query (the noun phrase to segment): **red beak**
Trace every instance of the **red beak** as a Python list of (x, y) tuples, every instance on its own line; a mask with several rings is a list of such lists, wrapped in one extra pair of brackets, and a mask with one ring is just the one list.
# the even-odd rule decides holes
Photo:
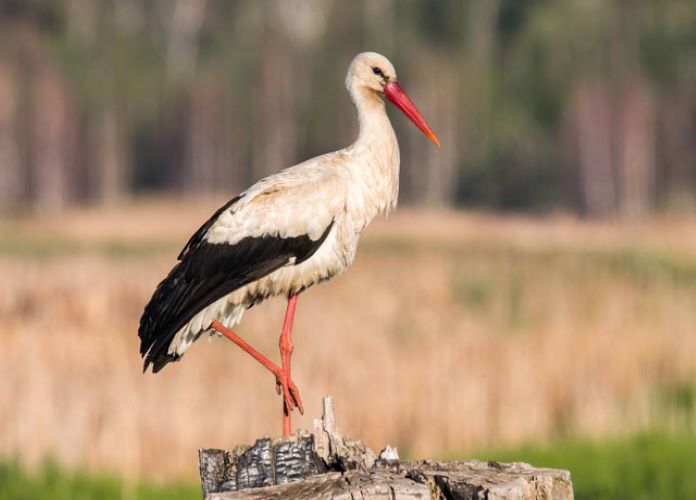
[(440, 146), (439, 140), (432, 131), (412, 101), (397, 82), (394, 81), (387, 84), (384, 88), (384, 95), (398, 108), (436, 145)]

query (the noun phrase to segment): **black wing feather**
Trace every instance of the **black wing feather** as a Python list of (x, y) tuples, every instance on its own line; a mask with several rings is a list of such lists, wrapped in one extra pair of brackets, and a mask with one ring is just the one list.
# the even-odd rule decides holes
[[(174, 354), (168, 354), (168, 348), (176, 333), (201, 310), (215, 301), (239, 288), (259, 279), (286, 265), (294, 257), (296, 265), (312, 256), (325, 240), (333, 225), (333, 220), (318, 240), (313, 240), (307, 235), (285, 238), (277, 236), (247, 237), (234, 244), (213, 244), (192, 238), (182, 253), (181, 260), (157, 287), (141, 318), (138, 334), (141, 340), (140, 353), (145, 358), (144, 371), (152, 363), (155, 374), (168, 363), (179, 358)], [(205, 234), (204, 225), (199, 231)]]
[(243, 197), (245, 195), (241, 194), (233, 198), (223, 205), (193, 234), (178, 256), (178, 260), (182, 260), (203, 241), (204, 236), (213, 224), (223, 212), (229, 208)]

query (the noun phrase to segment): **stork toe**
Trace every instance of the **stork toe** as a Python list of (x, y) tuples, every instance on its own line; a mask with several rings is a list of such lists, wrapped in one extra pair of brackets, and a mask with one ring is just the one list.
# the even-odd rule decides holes
[(276, 379), (276, 390), (279, 395), (282, 393), (283, 400), (288, 413), (292, 411), (296, 408), (299, 410), (300, 414), (304, 414), (304, 407), (300, 395), (299, 390), (296, 385), (288, 375), (282, 372)]

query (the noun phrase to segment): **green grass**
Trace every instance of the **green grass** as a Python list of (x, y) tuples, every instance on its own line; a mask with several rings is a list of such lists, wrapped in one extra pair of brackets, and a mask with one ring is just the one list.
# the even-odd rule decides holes
[(684, 499), (696, 499), (696, 436), (687, 434), (671, 435), (664, 433), (651, 433), (630, 438), (599, 441), (585, 441), (577, 440), (561, 442), (545, 447), (531, 445), (512, 450), (480, 454), (478, 458), (503, 462), (524, 461), (539, 467), (551, 467), (568, 469), (572, 474), (576, 500), (590, 499), (594, 500), (609, 499), (625, 500)]
[(199, 485), (181, 483), (164, 486), (156, 486), (151, 484), (127, 482), (112, 476), (102, 475), (93, 475), (82, 472), (67, 473), (55, 464), (48, 461), (38, 473), (29, 474), (15, 463), (0, 463), (0, 500), (141, 500), (178, 500), (201, 498)]
[[(599, 441), (573, 440), (560, 442), (547, 446), (529, 445), (515, 449), (477, 454), (479, 459), (507, 462), (524, 461), (539, 467), (552, 467), (569, 469), (572, 475), (576, 499), (614, 500), (696, 499), (696, 437), (690, 434), (673, 435), (656, 432), (629, 438)], [(57, 500), (126, 499), (171, 500), (200, 498), (199, 485), (182, 483), (159, 486), (143, 483), (130, 483), (106, 475), (91, 475), (81, 472), (69, 473), (52, 463), (48, 463), (37, 473), (29, 474), (16, 464), (6, 463), (0, 465), (0, 500)]]
[[(673, 435), (655, 432), (629, 438), (598, 441), (580, 440), (568, 440), (545, 446), (531, 444), (514, 449), (476, 454), (478, 459), (503, 462), (522, 461), (541, 467), (563, 468), (571, 471), (576, 499), (639, 499), (696, 499), (696, 436), (685, 433)], [(52, 462), (47, 462), (39, 472), (30, 474), (14, 463), (0, 463), (0, 500), (36, 500), (145, 499), (154, 500), (199, 498), (200, 492), (197, 484), (175, 483), (165, 486), (128, 482), (109, 475), (93, 475), (83, 472), (68, 473)]]

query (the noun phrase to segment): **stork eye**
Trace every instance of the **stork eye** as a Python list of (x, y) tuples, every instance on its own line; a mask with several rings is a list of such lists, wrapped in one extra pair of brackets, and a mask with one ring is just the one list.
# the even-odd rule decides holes
[(378, 76), (384, 77), (384, 75), (382, 71), (379, 67), (372, 67), (373, 73)]

